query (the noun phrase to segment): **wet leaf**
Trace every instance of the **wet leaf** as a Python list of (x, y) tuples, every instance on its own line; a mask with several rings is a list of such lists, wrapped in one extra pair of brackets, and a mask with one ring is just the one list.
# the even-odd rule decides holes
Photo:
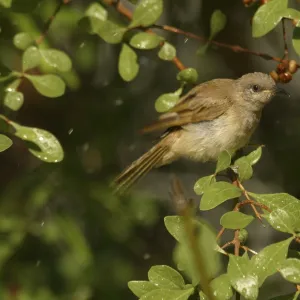
[(163, 59), (161, 60), (166, 60), (168, 61), (173, 60), (176, 56), (176, 48), (174, 46), (167, 42), (164, 42), (163, 46), (160, 49), (158, 53), (159, 58)]
[(218, 33), (224, 29), (227, 21), (226, 15), (222, 13), (223, 12), (219, 10), (215, 10), (212, 15), (211, 18), (210, 26), (211, 30), (210, 35), (210, 39), (213, 39)]
[(72, 63), (68, 55), (65, 53), (61, 51), (54, 49), (41, 49), (40, 51), (39, 49), (42, 58), (45, 63), (49, 66), (61, 72), (65, 72), (70, 71), (72, 67)]
[(205, 191), (200, 203), (200, 210), (209, 210), (214, 208), (224, 202), (230, 199), (239, 197), (242, 193), (240, 189), (237, 187), (229, 183), (225, 182), (217, 182), (212, 184), (205, 190)]
[(149, 271), (148, 273), (148, 277), (150, 281), (151, 282), (156, 286), (159, 288), (170, 289), (183, 289), (185, 285), (183, 277), (175, 270), (168, 266), (164, 265), (159, 265), (161, 266), (152, 266)]
[(129, 281), (128, 284), (129, 289), (139, 298), (151, 291), (159, 288), (152, 283), (148, 281)]
[(23, 50), (27, 49), (28, 47), (34, 43), (34, 40), (30, 33), (24, 32), (20, 32), (14, 36), (13, 42), (16, 48)]
[(182, 88), (179, 88), (178, 90), (173, 93), (169, 93), (163, 94), (157, 99), (155, 103), (155, 107), (156, 111), (162, 113), (162, 112), (166, 112), (168, 111), (175, 106), (178, 102), (182, 93)]
[(65, 91), (65, 84), (64, 82), (59, 76), (51, 74), (43, 75), (34, 75), (24, 74), (24, 75), (33, 85), (38, 92), (43, 95), (47, 97), (54, 98), (59, 97), (63, 95)]
[(22, 93), (17, 91), (17, 89), (20, 83), (21, 83), (21, 79), (16, 79), (5, 89), (6, 93), (6, 94), (4, 98), (4, 105), (11, 109), (11, 110), (16, 111), (20, 109), (23, 104), (24, 100), (24, 97)]
[(192, 68), (186, 68), (178, 73), (176, 79), (177, 77), (177, 80), (189, 83), (196, 83), (198, 79), (198, 73), (196, 69)]
[(105, 42), (113, 44), (117, 44), (121, 42), (122, 42), (123, 38), (124, 35), (127, 30), (127, 28), (120, 24), (116, 21), (107, 19), (108, 20), (103, 21), (102, 19), (92, 18), (92, 28), (93, 32), (99, 35)]
[(165, 226), (169, 233), (179, 242), (184, 242), (186, 233), (185, 235), (184, 221), (183, 217), (179, 216), (168, 216), (164, 218), (164, 220)]
[(131, 38), (130, 43), (130, 45), (135, 48), (143, 50), (153, 49), (159, 46), (160, 42), (162, 42), (163, 39), (159, 36), (158, 35), (145, 32), (141, 32), (136, 34)]
[(196, 182), (194, 186), (194, 190), (197, 195), (202, 195), (210, 185), (216, 182), (216, 179), (214, 175), (211, 175), (200, 178), (197, 182)]
[(176, 290), (160, 289), (154, 290), (144, 295), (139, 299), (141, 300), (186, 300), (190, 297), (189, 296), (193, 294), (194, 290), (194, 288), (189, 288), (191, 289), (181, 290)]
[(278, 243), (274, 243), (266, 247), (262, 250), (256, 255), (252, 257), (251, 262), (251, 274), (257, 276), (259, 285), (260, 286), (262, 285), (266, 278), (276, 273), (279, 268), (283, 262), (286, 258), (289, 246), (293, 238), (293, 237)]
[(139, 65), (137, 61), (137, 56), (134, 50), (126, 44), (123, 44), (119, 58), (118, 69), (119, 69), (119, 73), (123, 80), (128, 82), (133, 80), (137, 75), (139, 71)]
[(14, 134), (21, 139), (35, 144), (38, 147), (30, 148), (29, 147), (29, 151), (34, 155), (45, 162), (54, 163), (60, 162), (64, 158), (64, 153), (62, 148), (58, 140), (49, 132), (45, 130), (37, 128), (22, 126), (14, 122), (9, 123), (14, 127), (16, 131)]
[(231, 162), (231, 156), (227, 150), (221, 152), (218, 158), (216, 169), (216, 173), (220, 172), (227, 169), (230, 166)]
[(41, 57), (40, 52), (38, 48), (34, 46), (30, 46), (32, 47), (27, 48), (24, 53), (22, 59), (22, 68), (24, 72), (28, 70), (36, 67), (39, 66), (39, 65), (41, 61)]
[(149, 26), (155, 23), (159, 18), (163, 11), (163, 0), (141, 0), (137, 6), (133, 14), (133, 18), (130, 27), (144, 26), (145, 27)]
[(254, 219), (254, 217), (250, 215), (247, 215), (237, 211), (231, 211), (233, 212), (228, 212), (223, 215), (220, 220), (220, 224), (225, 228), (232, 229), (240, 229), (244, 228), (250, 224)]
[(229, 262), (227, 271), (231, 284), (234, 288), (237, 291), (244, 297), (248, 300), (256, 300), (258, 296), (258, 278), (256, 275), (249, 272), (250, 268), (250, 262), (244, 257), (235, 256), (231, 254), (229, 256)]
[(0, 134), (0, 152), (2, 152), (6, 150), (11, 147), (13, 143), (12, 144), (12, 140), (6, 136), (2, 134)]
[(290, 258), (282, 262), (282, 263), (279, 268), (279, 270), (282, 276), (287, 280), (293, 283), (298, 284), (300, 283), (300, 259)]

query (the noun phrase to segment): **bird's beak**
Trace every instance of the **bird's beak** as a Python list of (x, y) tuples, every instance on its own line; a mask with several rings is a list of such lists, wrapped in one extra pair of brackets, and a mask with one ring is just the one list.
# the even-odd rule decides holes
[(277, 94), (281, 94), (286, 96), (291, 97), (291, 96), (285, 89), (278, 87), (276, 87), (275, 93)]

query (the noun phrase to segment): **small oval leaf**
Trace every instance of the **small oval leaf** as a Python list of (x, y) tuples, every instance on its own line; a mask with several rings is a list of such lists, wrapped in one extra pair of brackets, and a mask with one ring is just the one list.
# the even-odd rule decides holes
[(10, 147), (13, 145), (11, 144), (13, 144), (11, 139), (6, 136), (2, 134), (0, 134), (0, 152), (2, 152), (6, 150)]
[(129, 289), (139, 298), (151, 291), (155, 289), (158, 289), (158, 287), (151, 282), (147, 281), (129, 281), (128, 284)]
[(41, 60), (41, 57), (40, 52), (38, 48), (34, 46), (30, 46), (32, 47), (27, 48), (23, 55), (22, 60), (22, 68), (24, 72), (28, 70), (36, 67), (40, 64)]
[(159, 46), (160, 42), (162, 42), (163, 39), (160, 37), (158, 35), (145, 32), (141, 32), (136, 34), (131, 38), (130, 43), (130, 45), (138, 49), (144, 50), (153, 49)]
[(244, 228), (250, 224), (254, 219), (254, 217), (250, 215), (247, 215), (237, 211), (231, 211), (233, 212), (228, 212), (223, 215), (220, 220), (220, 224), (225, 228), (232, 229), (240, 229)]
[(223, 12), (219, 10), (215, 10), (212, 15), (211, 18), (210, 26), (211, 30), (210, 35), (210, 39), (213, 39), (219, 32), (223, 30), (226, 24), (227, 20), (227, 19), (226, 15), (222, 13)]
[(216, 173), (220, 172), (227, 169), (230, 166), (231, 162), (231, 156), (227, 150), (221, 152), (218, 158), (216, 169)]
[(13, 42), (16, 48), (23, 50), (27, 49), (28, 47), (34, 43), (34, 39), (33, 38), (29, 33), (25, 32), (21, 32), (17, 34), (16, 34), (13, 39)]
[(177, 80), (189, 83), (196, 83), (198, 79), (198, 73), (196, 69), (192, 68), (186, 68), (178, 73), (176, 79), (177, 77)]
[(197, 181), (196, 182), (194, 186), (194, 190), (197, 195), (202, 195), (210, 185), (216, 182), (216, 180), (215, 175), (208, 175), (210, 176), (205, 176), (201, 178)]
[(194, 288), (190, 288), (190, 289), (179, 290), (161, 289), (154, 290), (144, 295), (139, 299), (142, 300), (187, 300), (194, 292)]
[(280, 272), (283, 277), (287, 280), (293, 283), (298, 284), (300, 283), (300, 260), (298, 259), (293, 258), (289, 258), (282, 263), (279, 269)]
[(173, 93), (169, 93), (163, 94), (157, 99), (155, 103), (155, 107), (156, 111), (161, 113), (163, 112), (167, 112), (177, 104), (180, 98), (180, 96), (182, 92), (182, 88), (180, 88), (180, 89)]
[(173, 60), (176, 56), (176, 48), (174, 46), (167, 42), (164, 42), (163, 46), (160, 49), (158, 53), (159, 58), (162, 58), (160, 59), (170, 61)]
[(67, 54), (59, 50), (53, 49), (41, 49), (40, 52), (42, 58), (45, 63), (49, 66), (59, 71), (64, 72), (70, 71), (72, 67), (72, 63), (71, 60)]
[(10, 109), (14, 111), (18, 111), (22, 106), (24, 101), (24, 97), (23, 93), (16, 91), (11, 91), (13, 92), (8, 92), (5, 96), (4, 101), (4, 105)]
[(123, 80), (128, 82), (133, 80), (137, 75), (139, 71), (139, 65), (137, 61), (137, 56), (134, 50), (126, 44), (123, 44), (119, 58), (118, 69), (119, 69), (119, 73)]
[(251, 165), (248, 160), (247, 157), (241, 157), (235, 161), (234, 166), (236, 167), (237, 171), (240, 181), (242, 181), (247, 180), (251, 178), (253, 174), (253, 170)]

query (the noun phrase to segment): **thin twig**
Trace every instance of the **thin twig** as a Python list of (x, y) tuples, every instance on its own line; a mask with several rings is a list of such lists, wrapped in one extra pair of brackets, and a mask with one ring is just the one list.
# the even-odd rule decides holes
[(283, 18), (281, 22), (282, 24), (283, 35), (284, 47), (284, 54), (283, 59), (286, 60), (288, 59), (288, 54), (289, 54), (288, 50), (287, 37), (286, 32), (285, 19)]

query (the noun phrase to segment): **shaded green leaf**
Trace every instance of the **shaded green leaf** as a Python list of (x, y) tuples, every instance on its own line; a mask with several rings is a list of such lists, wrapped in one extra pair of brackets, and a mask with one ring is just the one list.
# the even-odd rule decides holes
[(28, 1), (20, 0), (13, 0), (12, 3), (11, 7), (12, 11), (16, 12), (25, 13), (31, 13), (35, 10), (37, 6), (42, 0), (32, 0)]
[(279, 270), (282, 276), (287, 280), (293, 283), (298, 284), (300, 283), (300, 261), (299, 259), (291, 258), (289, 259), (287, 259), (280, 264)]
[(2, 134), (0, 134), (0, 152), (2, 152), (6, 150), (12, 146), (12, 140), (6, 136)]
[(94, 33), (95, 33), (99, 35), (105, 42), (113, 44), (117, 44), (121, 42), (125, 33), (128, 29), (126, 28), (115, 21), (111, 20), (106, 20), (104, 21), (100, 19), (94, 19), (96, 18), (93, 19)]
[(251, 178), (253, 174), (253, 170), (251, 165), (248, 160), (247, 157), (241, 157), (235, 161), (234, 165), (236, 168), (240, 181), (242, 181), (247, 180)]
[(134, 50), (126, 44), (123, 44), (122, 47), (119, 58), (118, 69), (119, 69), (119, 73), (123, 80), (124, 80), (128, 82), (133, 80), (137, 75), (139, 70), (139, 65), (137, 61), (137, 56)]
[(7, 92), (4, 98), (4, 105), (10, 109), (14, 111), (15, 111), (19, 110), (22, 106), (24, 101), (24, 97), (23, 93), (17, 91)]
[(24, 76), (30, 81), (38, 92), (43, 95), (47, 97), (54, 98), (59, 97), (63, 95), (65, 91), (65, 84), (64, 82), (59, 76), (51, 74), (43, 75), (33, 75), (25, 74)]
[(247, 215), (237, 211), (230, 211), (232, 212), (228, 212), (223, 215), (220, 220), (220, 224), (225, 228), (232, 229), (240, 229), (244, 228), (250, 224), (254, 219), (254, 217), (250, 215)]
[(17, 34), (16, 34), (13, 39), (13, 42), (16, 48), (23, 50), (27, 49), (34, 41), (33, 37), (29, 33), (25, 32), (21, 32)]
[(163, 39), (159, 36), (155, 34), (144, 32), (139, 32), (132, 37), (130, 41), (130, 45), (138, 49), (144, 50), (153, 49), (159, 46), (160, 43)]
[(72, 69), (72, 62), (67, 54), (59, 50), (53, 49), (41, 49), (40, 52), (42, 58), (45, 63), (49, 66), (62, 72), (66, 72)]
[(224, 202), (230, 199), (235, 198), (240, 196), (242, 192), (239, 188), (229, 183), (225, 182), (217, 182), (212, 184), (205, 190), (205, 191), (200, 203), (200, 210), (207, 210), (212, 209)]
[(130, 27), (143, 26), (147, 27), (155, 23), (159, 18), (163, 11), (163, 0), (141, 0), (137, 6), (133, 14), (132, 23), (131, 21)]
[(256, 300), (258, 296), (258, 279), (257, 275), (249, 273), (250, 267), (250, 262), (244, 257), (235, 256), (231, 254), (229, 256), (229, 262), (227, 271), (231, 284), (234, 288), (237, 291), (244, 297), (248, 300)]
[(183, 277), (175, 270), (168, 266), (164, 265), (159, 265), (161, 266), (152, 266), (149, 271), (148, 273), (148, 277), (150, 281), (151, 282), (155, 285), (160, 288), (169, 289), (183, 289), (185, 285)]
[(161, 60), (166, 60), (168, 61), (173, 60), (176, 55), (176, 48), (174, 46), (167, 42), (164, 42), (163, 46), (160, 49), (158, 53), (159, 58), (163, 59)]
[(288, 4), (288, 0), (271, 0), (273, 1), (269, 1), (265, 4), (259, 7), (255, 14), (253, 18), (252, 25), (252, 33), (253, 37), (260, 37), (266, 34), (276, 27), (277, 25), (281, 20), (283, 16), (282, 12), (286, 9)]
[(192, 68), (186, 68), (178, 73), (176, 79), (177, 77), (177, 80), (186, 82), (191, 83), (196, 83), (198, 79), (198, 73), (196, 69)]
[(274, 210), (270, 213), (265, 215), (263, 215), (271, 226), (275, 229), (282, 232), (293, 233), (294, 233), (293, 225), (290, 219), (290, 215), (284, 210), (279, 208)]
[(180, 98), (180, 96), (182, 92), (182, 88), (179, 88), (178, 90), (173, 93), (169, 93), (163, 94), (160, 96), (158, 98), (155, 103), (155, 107), (156, 111), (161, 113), (164, 112), (168, 111), (175, 106), (178, 102)]
[(155, 289), (157, 289), (159, 288), (152, 283), (148, 281), (129, 281), (128, 284), (129, 289), (139, 298), (151, 291)]
[(32, 147), (28, 150), (34, 155), (40, 159), (46, 162), (55, 163), (59, 162), (64, 158), (64, 153), (62, 148), (58, 140), (49, 132), (45, 130), (37, 128), (22, 126), (14, 122), (9, 123), (14, 127), (16, 131), (14, 134), (21, 139), (33, 143), (38, 147)]
[(205, 44), (200, 46), (197, 51), (197, 55), (202, 56), (200, 55), (204, 55), (207, 51), (210, 45), (210, 43), (208, 42), (206, 43)]
[(30, 46), (32, 47), (27, 48), (23, 55), (22, 60), (22, 68), (24, 72), (28, 70), (36, 67), (40, 64), (41, 60), (41, 57), (40, 52), (38, 48), (34, 46)]
[(183, 217), (179, 216), (168, 216), (164, 218), (164, 220), (165, 226), (169, 233), (179, 242), (184, 242), (185, 240), (186, 233), (184, 227), (184, 221)]
[(260, 286), (262, 285), (266, 278), (272, 275), (277, 272), (282, 263), (286, 258), (289, 246), (293, 238), (289, 238), (289, 239), (276, 243), (270, 245), (266, 247), (262, 250), (256, 255), (252, 257), (251, 262), (251, 268), (252, 266), (251, 273), (255, 276), (257, 276), (259, 285)]
[(216, 169), (216, 173), (220, 172), (227, 169), (230, 166), (231, 162), (231, 156), (227, 150), (221, 152), (218, 158)]
[(194, 186), (194, 190), (197, 195), (202, 195), (208, 187), (212, 184), (216, 182), (216, 179), (214, 175), (211, 175), (203, 177), (196, 181), (195, 185)]
[(7, 8), (11, 7), (12, 1), (13, 0), (0, 0), (0, 5), (1, 5), (6, 8)]
[(227, 20), (226, 15), (222, 13), (223, 12), (219, 10), (215, 10), (212, 15), (211, 17), (210, 26), (211, 31), (210, 34), (210, 39), (213, 39), (219, 32), (223, 30), (226, 24)]
[(162, 300), (160, 299), (167, 300), (187, 300), (191, 294), (192, 295), (194, 292), (194, 288), (189, 288), (191, 289), (182, 290), (178, 290), (160, 289), (154, 290), (144, 295), (139, 299), (141, 300)]
[[(291, 228), (292, 226), (293, 231), (300, 231), (300, 201), (296, 198), (290, 195), (285, 193), (271, 194), (259, 194), (249, 193), (253, 198), (260, 203), (268, 207), (271, 211), (279, 209), (280, 214), (273, 213), (273, 218), (276, 216), (278, 224), (270, 223), (274, 228), (281, 231), (286, 228)], [(287, 220), (286, 215), (287, 214), (289, 216), (289, 220), (287, 224)], [(279, 222), (278, 218), (284, 218)], [(283, 210), (287, 213), (285, 214), (282, 213)], [(277, 224), (280, 228), (276, 228)], [(284, 227), (283, 224), (286, 224)], [(265, 213), (268, 214), (268, 212)]]

